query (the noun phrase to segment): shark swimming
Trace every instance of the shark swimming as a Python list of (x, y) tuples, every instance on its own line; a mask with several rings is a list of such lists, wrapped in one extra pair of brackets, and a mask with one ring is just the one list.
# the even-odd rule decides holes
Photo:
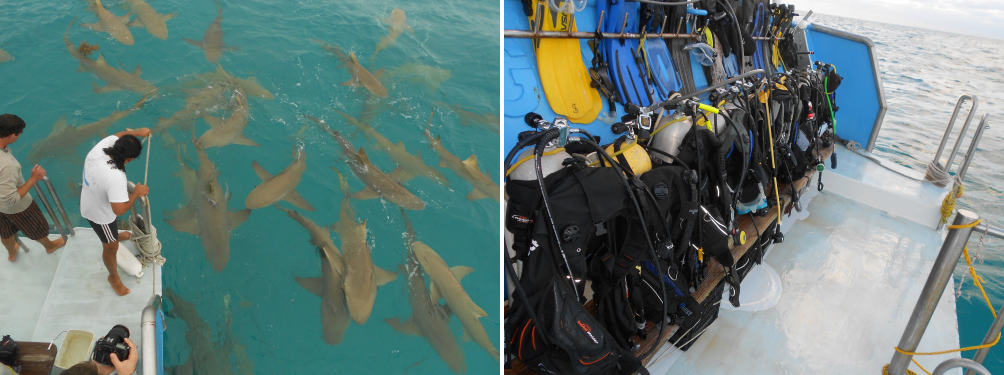
[(250, 192), (245, 201), (245, 208), (256, 209), (272, 205), (280, 200), (284, 200), (299, 208), (310, 211), (316, 210), (295, 190), (306, 170), (305, 151), (294, 147), (293, 152), (294, 161), (278, 174), (273, 176), (262, 167), (257, 161), (253, 161), (252, 166), (262, 182)]
[(501, 121), (499, 115), (492, 113), (477, 113), (453, 104), (448, 104), (436, 101), (436, 103), (441, 106), (445, 106), (449, 108), (458, 115), (462, 126), (469, 126), (473, 124), (481, 125), (496, 134), (500, 134)]
[(422, 64), (414, 63), (407, 63), (397, 68), (391, 69), (384, 75), (388, 78), (399, 78), (407, 81), (424, 85), (434, 92), (438, 90), (441, 84), (452, 77), (452, 73), (450, 70)]
[(421, 159), (420, 155), (414, 155), (408, 152), (402, 142), (393, 143), (376, 130), (370, 125), (360, 121), (341, 111), (335, 110), (340, 114), (351, 124), (361, 130), (368, 138), (373, 139), (376, 143), (376, 148), (387, 153), (398, 166), (396, 169), (389, 174), (390, 177), (402, 183), (410, 180), (418, 176), (426, 177), (435, 181), (445, 186), (449, 186), (449, 182), (441, 172), (429, 166)]
[(148, 33), (161, 40), (166, 40), (168, 36), (168, 30), (166, 25), (166, 21), (171, 19), (176, 15), (173, 13), (161, 15), (156, 12), (149, 4), (142, 0), (127, 0), (131, 7), (132, 11), (136, 13), (137, 18), (126, 25), (130, 27), (144, 27)]
[(90, 4), (90, 8), (99, 19), (99, 23), (87, 24), (82, 24), (82, 26), (101, 32), (107, 32), (113, 38), (125, 45), (130, 46), (134, 44), (134, 38), (126, 25), (129, 21), (131, 13), (125, 15), (120, 17), (113, 14), (102, 6), (101, 0), (93, 0)]
[(426, 286), (425, 274), (422, 270), (415, 254), (411, 249), (414, 238), (414, 233), (410, 223), (402, 210), (407, 229), (406, 245), (408, 249), (405, 262), (399, 266), (400, 271), (408, 277), (407, 287), (412, 313), (411, 317), (403, 322), (396, 318), (385, 319), (386, 323), (399, 332), (410, 335), (420, 336), (426, 339), (453, 372), (460, 374), (466, 372), (466, 366), (463, 352), (459, 346), (449, 326), (450, 314), (449, 308), (432, 300), (429, 290)]
[(388, 35), (384, 36), (378, 43), (374, 52), (370, 59), (371, 64), (377, 54), (388, 47), (394, 45), (397, 38), (401, 35), (404, 30), (414, 34), (414, 32), (409, 25), (406, 24), (406, 16), (403, 10), (396, 8), (393, 9), (389, 18), (383, 20), (390, 28)]
[(76, 147), (99, 136), (106, 136), (110, 128), (119, 121), (134, 113), (144, 105), (151, 94), (147, 94), (129, 109), (121, 111), (115, 111), (108, 116), (92, 123), (75, 127), (67, 125), (65, 114), (56, 122), (51, 133), (44, 138), (35, 142), (31, 147), (27, 159), (31, 165), (48, 158), (71, 157), (76, 156)]
[(216, 63), (221, 58), (223, 50), (230, 51), (236, 49), (223, 44), (223, 32), (221, 27), (222, 13), (222, 7), (218, 4), (218, 15), (210, 25), (206, 31), (202, 40), (198, 41), (186, 38), (185, 41), (191, 44), (199, 47), (204, 50), (204, 54), (208, 61)]
[(7, 52), (1, 49), (0, 50), (0, 63), (3, 63), (14, 60), (14, 57)]
[(355, 221), (355, 213), (350, 204), (347, 182), (339, 172), (339, 185), (345, 194), (341, 204), (339, 221), (330, 227), (340, 235), (344, 266), (343, 281), (343, 286), (350, 315), (355, 322), (361, 325), (368, 320), (375, 302), (377, 286), (383, 285), (397, 278), (397, 274), (387, 271), (375, 266), (372, 259), (372, 254), (367, 242), (366, 221), (359, 223)]
[(354, 52), (350, 52), (347, 56), (338, 46), (314, 39), (311, 40), (319, 44), (326, 50), (335, 55), (349, 72), (351, 76), (351, 80), (341, 83), (345, 86), (362, 86), (367, 89), (370, 93), (382, 98), (388, 97), (388, 92), (385, 86), (378, 80), (383, 73), (383, 69), (371, 73), (361, 65), (356, 57)]
[(65, 46), (71, 55), (79, 61), (78, 72), (90, 72), (100, 79), (106, 82), (106, 86), (98, 87), (96, 83), (93, 84), (95, 93), (103, 93), (121, 90), (127, 90), (146, 94), (156, 90), (155, 86), (149, 82), (141, 78), (142, 71), (139, 65), (132, 73), (110, 66), (100, 53), (97, 60), (90, 59), (82, 52), (87, 46), (82, 44), (80, 49), (76, 47), (69, 41), (68, 33), (73, 24), (77, 20), (73, 20), (67, 30), (64, 39)]
[(321, 129), (331, 134), (341, 148), (343, 156), (347, 159), (349, 165), (355, 175), (367, 185), (362, 191), (352, 194), (352, 198), (361, 200), (379, 198), (383, 198), (401, 207), (413, 210), (421, 210), (425, 208), (425, 203), (400, 183), (382, 172), (370, 161), (362, 147), (356, 152), (353, 145), (336, 130), (331, 129), (326, 123), (312, 116), (304, 115), (318, 124)]
[(183, 181), (185, 195), (191, 199), (186, 206), (172, 212), (165, 212), (166, 221), (177, 231), (200, 236), (207, 258), (215, 271), (220, 272), (225, 268), (230, 256), (230, 239), (232, 231), (248, 219), (251, 210), (230, 211), (228, 207), (230, 193), (223, 188), (217, 178), (219, 173), (215, 165), (208, 157), (200, 140), (192, 138), (199, 160), (199, 167), (194, 171), (183, 162), (178, 173)]
[(234, 86), (232, 93), (235, 108), (229, 117), (222, 119), (203, 114), (202, 118), (211, 126), (199, 139), (202, 144), (207, 148), (220, 147), (231, 144), (235, 144), (251, 146), (260, 146), (252, 140), (246, 137), (243, 133), (248, 121), (249, 116), (249, 109), (246, 96), (240, 88)]
[(431, 282), (431, 301), (436, 302), (442, 297), (453, 312), (458, 318), (466, 333), (476, 343), (484, 349), (497, 361), (500, 356), (499, 352), (495, 347), (478, 318), (487, 317), (487, 313), (473, 302), (460, 283), (461, 279), (472, 271), (471, 267), (457, 266), (450, 268), (440, 256), (427, 245), (419, 241), (415, 241), (412, 246), (412, 250)]
[(431, 129), (432, 114), (428, 123), (425, 134), (432, 147), (440, 156), (440, 167), (448, 168), (472, 184), (474, 190), (466, 196), (469, 200), (475, 200), (489, 198), (493, 199), (498, 203), (500, 199), (500, 187), (488, 175), (481, 172), (478, 167), (476, 156), (472, 155), (466, 160), (461, 160), (443, 147), (441, 139), (438, 135), (433, 139)]
[(325, 342), (330, 345), (337, 345), (342, 342), (344, 335), (351, 321), (343, 289), (343, 274), (344, 264), (338, 248), (333, 244), (328, 227), (322, 227), (295, 211), (276, 205), (277, 208), (286, 212), (288, 216), (305, 228), (310, 233), (310, 243), (319, 249), (321, 258), (321, 277), (305, 278), (297, 277), (296, 281), (304, 288), (313, 294), (321, 298), (321, 316), (322, 336)]

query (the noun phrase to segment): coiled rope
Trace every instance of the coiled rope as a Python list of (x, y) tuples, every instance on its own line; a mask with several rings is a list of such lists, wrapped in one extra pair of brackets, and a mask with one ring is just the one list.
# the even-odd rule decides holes
[(939, 226), (946, 224), (948, 219), (955, 211), (957, 198), (962, 197), (965, 189), (961, 181), (957, 181), (950, 193), (946, 195), (943, 201), (941, 209), (941, 217), (939, 222)]
[[(894, 347), (897, 352), (905, 355), (916, 356), (937, 355), (958, 352), (976, 350), (992, 347), (998, 343), (1002, 337), (999, 332), (997, 338), (991, 343), (956, 349), (933, 352), (911, 352), (905, 351), (897, 347)], [(979, 288), (986, 303), (995, 319), (997, 316), (996, 312), (983, 287), (981, 282), (982, 278), (978, 276), (973, 266), (973, 264), (968, 252), (968, 246), (964, 246), (963, 253), (969, 267), (969, 271), (974, 280), (974, 284)], [(952, 225), (948, 226), (949, 230), (975, 227), (981, 223), (982, 219), (977, 219), (972, 224)], [(928, 375), (932, 374), (919, 364), (915, 359), (911, 358), (912, 362)], [(888, 375), (888, 364), (883, 369), (883, 374)], [(908, 370), (906, 374), (917, 375)]]
[(939, 161), (935, 160), (928, 164), (925, 174), (926, 178), (931, 181), (935, 184), (940, 187), (945, 187), (952, 180), (952, 176), (948, 172), (945, 167), (941, 165)]
[[(161, 254), (162, 245), (157, 238), (157, 232), (151, 221), (151, 211), (149, 197), (146, 196), (142, 198), (145, 208), (142, 215), (135, 214), (130, 216), (128, 221), (132, 233), (131, 240), (140, 249), (140, 261), (144, 267), (148, 264), (155, 263), (162, 265), (167, 261)], [(147, 153), (143, 184), (146, 185), (148, 180), (150, 149), (152, 149), (152, 134), (144, 140), (147, 144)], [(149, 228), (150, 232), (148, 234), (146, 228), (140, 226), (140, 219)]]

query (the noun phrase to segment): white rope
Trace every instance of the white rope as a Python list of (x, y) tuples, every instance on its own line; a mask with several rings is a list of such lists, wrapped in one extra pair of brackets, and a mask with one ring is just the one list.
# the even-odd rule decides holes
[(926, 178), (931, 181), (939, 187), (943, 187), (947, 186), (948, 182), (953, 181), (951, 176), (940, 163), (939, 161), (935, 160), (927, 165), (927, 169), (925, 173)]
[[(150, 220), (151, 218), (149, 196), (142, 197), (145, 209), (142, 215), (136, 214), (130, 216), (129, 225), (132, 232), (131, 240), (140, 249), (140, 262), (145, 266), (151, 263), (163, 264), (167, 261), (161, 254), (162, 245), (157, 238), (157, 231)], [(147, 146), (146, 169), (144, 173), (144, 179), (143, 184), (147, 185), (148, 177), (150, 151), (152, 148), (152, 134), (146, 138)], [(137, 222), (140, 220), (145, 224), (145, 228), (141, 228)]]

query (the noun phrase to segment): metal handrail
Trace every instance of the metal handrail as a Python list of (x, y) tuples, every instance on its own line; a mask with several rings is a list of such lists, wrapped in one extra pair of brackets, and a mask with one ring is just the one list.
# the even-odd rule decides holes
[(75, 231), (65, 210), (49, 178), (46, 175), (42, 180), (46, 186), (53, 200), (53, 202), (65, 223), (67, 228), (70, 235), (75, 236)]
[(59, 218), (57, 217), (48, 200), (45, 196), (42, 189), (36, 183), (33, 187), (37, 195), (43, 204), (44, 207), (48, 213), (54, 224), (59, 233), (64, 240), (68, 239), (67, 232), (64, 230)]
[[(897, 347), (902, 350), (908, 352), (915, 351), (926, 329), (941, 298), (973, 230), (973, 227), (950, 230), (936, 259), (914, 310)], [(888, 371), (889, 375), (905, 375), (912, 356), (895, 351), (889, 364)], [(979, 219), (974, 212), (963, 209), (959, 209), (952, 225), (961, 225), (970, 224)]]
[(976, 361), (963, 358), (954, 358), (945, 361), (938, 365), (932, 373), (932, 375), (942, 375), (949, 370), (960, 367), (970, 368), (967, 374), (975, 375), (977, 373), (984, 375), (991, 375), (990, 371)]
[(960, 181), (964, 180), (965, 175), (971, 163), (985, 130), (989, 125), (988, 123), (989, 113), (983, 114), (983, 116), (967, 152), (962, 164), (961, 164), (957, 173)]
[[(1004, 230), (982, 223), (969, 227), (950, 229), (935, 262), (897, 348), (907, 352), (915, 351), (940, 300), (965, 247), (974, 231), (1004, 239)], [(989, 351), (989, 347), (978, 350), (971, 363), (948, 360), (939, 365), (933, 374), (941, 374), (950, 369), (958, 367), (966, 367), (970, 369), (965, 375), (989, 374), (981, 364)], [(897, 350), (889, 364), (888, 373), (892, 375), (904, 375), (912, 357)], [(989, 344), (995, 341), (1004, 326), (1004, 308), (1003, 306), (983, 340), (983, 344)], [(952, 225), (962, 225), (971, 224), (979, 220), (979, 216), (972, 211), (959, 209)]]
[[(948, 180), (942, 177), (950, 173), (954, 160), (960, 148), (969, 126), (976, 113), (979, 103), (978, 97), (964, 93), (958, 100), (935, 155), (932, 161), (928, 166), (927, 178), (939, 186), (945, 186)], [(962, 181), (977, 149), (984, 131), (988, 125), (988, 114), (984, 114), (963, 161), (956, 172), (957, 180)], [(973, 101), (969, 112), (957, 139), (949, 155), (945, 164), (941, 164), (941, 157), (953, 129), (960, 110), (967, 100)]]

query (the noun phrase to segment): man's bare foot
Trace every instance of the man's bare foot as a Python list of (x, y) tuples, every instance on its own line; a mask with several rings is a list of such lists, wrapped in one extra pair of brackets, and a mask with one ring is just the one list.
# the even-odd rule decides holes
[(10, 262), (14, 262), (16, 259), (19, 251), (20, 245), (16, 243), (15, 243), (13, 251), (8, 250), (9, 254), (8, 259)]
[(58, 249), (62, 247), (66, 244), (65, 240), (61, 238), (58, 239), (50, 242), (50, 246), (46, 247), (46, 251), (49, 255), (53, 253)]
[(130, 239), (131, 237), (131, 232), (128, 231), (118, 232), (118, 241), (125, 241)]
[(118, 277), (109, 276), (108, 279), (109, 282), (115, 291), (119, 296), (124, 296), (130, 293), (130, 290), (126, 287), (124, 285)]

